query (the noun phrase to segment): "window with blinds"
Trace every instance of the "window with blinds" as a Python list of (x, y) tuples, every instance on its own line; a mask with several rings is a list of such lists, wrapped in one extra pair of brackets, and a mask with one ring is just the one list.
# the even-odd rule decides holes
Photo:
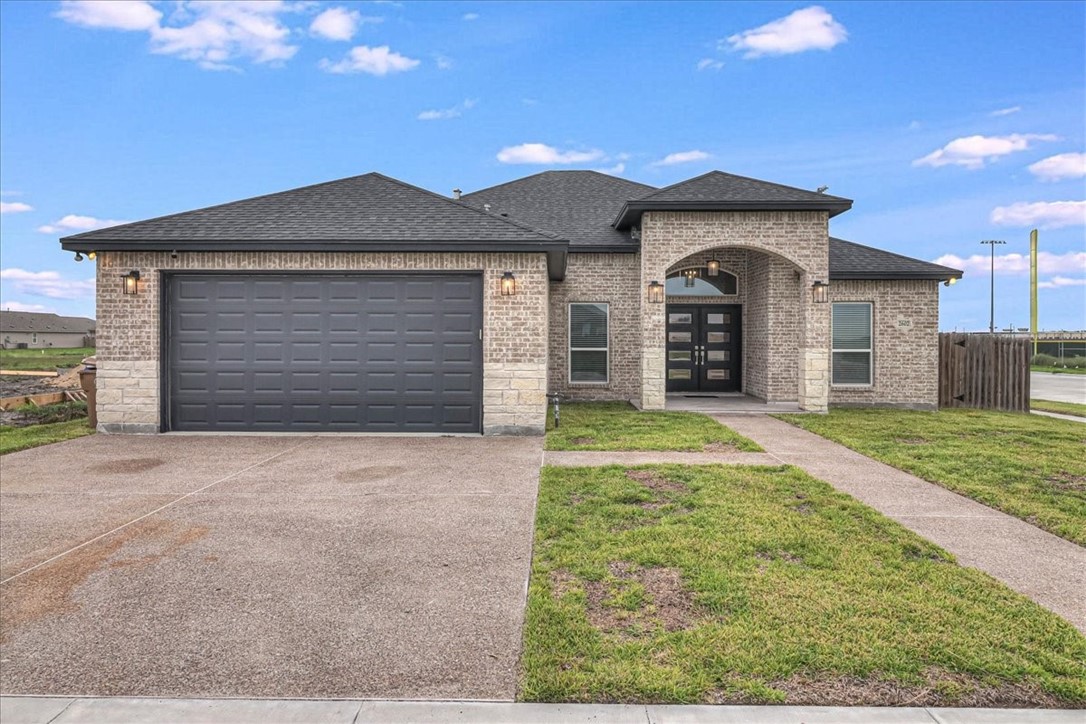
[(872, 331), (872, 304), (864, 302), (840, 302), (832, 304), (832, 383), (836, 385), (872, 385), (873, 336)]
[(609, 334), (608, 325), (609, 310), (607, 303), (570, 303), (569, 310), (570, 381), (582, 383), (608, 383)]

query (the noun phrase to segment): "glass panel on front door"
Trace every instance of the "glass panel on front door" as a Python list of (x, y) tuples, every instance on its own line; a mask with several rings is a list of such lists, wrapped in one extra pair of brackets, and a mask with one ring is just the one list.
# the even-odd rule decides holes
[(668, 305), (666, 334), (667, 344), (667, 392), (699, 392), (704, 393), (737, 392), (741, 390), (740, 367), (742, 358), (740, 351), (741, 333), (740, 329), (741, 309), (739, 305)]

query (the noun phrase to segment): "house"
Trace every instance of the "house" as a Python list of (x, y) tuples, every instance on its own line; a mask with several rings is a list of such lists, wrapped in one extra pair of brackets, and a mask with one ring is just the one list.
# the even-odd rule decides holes
[(547, 393), (583, 400), (629, 400), (644, 409), (666, 409), (669, 394), (741, 393), (770, 402), (793, 402), (805, 410), (824, 411), (831, 405), (887, 405), (931, 409), (937, 402), (938, 284), (960, 278), (960, 271), (829, 237), (828, 220), (852, 207), (848, 199), (714, 171), (662, 189), (589, 171), (549, 171), (469, 194), (446, 197), (374, 173), (66, 237), (60, 242), (67, 251), (98, 254), (98, 417), (102, 431), (348, 431), (438, 433), (537, 434), (544, 430)]
[(46, 313), (0, 310), (0, 338), (4, 349), (23, 347), (30, 348), (68, 348), (93, 347), (95, 343), (95, 320), (81, 317), (68, 317), (50, 313)]

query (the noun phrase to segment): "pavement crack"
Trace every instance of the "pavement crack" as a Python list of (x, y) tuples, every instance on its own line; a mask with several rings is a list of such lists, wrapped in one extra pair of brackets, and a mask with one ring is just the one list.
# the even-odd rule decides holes
[(110, 530), (81, 543), (4, 579), (0, 581), (0, 585), (4, 585), (33, 571), (109, 536), (132, 525), (159, 513), (164, 510), (175, 505), (212, 487), (298, 449), (312, 441), (314, 437), (310, 436), (301, 443), (281, 451), (244, 468), (236, 471), (181, 496)]

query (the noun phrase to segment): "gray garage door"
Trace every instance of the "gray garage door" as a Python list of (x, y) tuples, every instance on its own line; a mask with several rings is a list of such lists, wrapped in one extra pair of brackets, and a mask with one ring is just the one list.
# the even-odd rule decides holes
[(480, 432), (481, 426), (482, 355), (480, 334), (482, 324), (481, 279), (478, 275), (379, 275), (178, 275), (167, 277), (167, 389), (170, 429), (184, 431), (325, 431), (406, 432)]

